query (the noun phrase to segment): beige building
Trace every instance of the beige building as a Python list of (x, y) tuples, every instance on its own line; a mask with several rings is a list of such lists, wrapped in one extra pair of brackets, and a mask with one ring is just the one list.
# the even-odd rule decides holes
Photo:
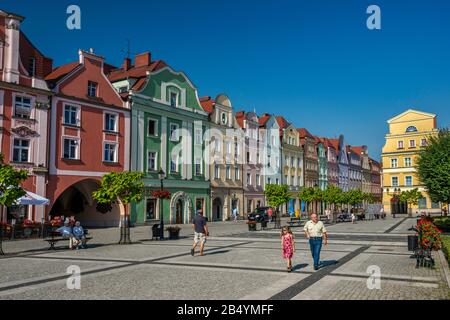
[(413, 214), (418, 210), (428, 212), (440, 211), (440, 204), (433, 203), (427, 193), (425, 188), (418, 179), (417, 172), (415, 167), (417, 158), (420, 151), (427, 143), (428, 139), (438, 133), (437, 122), (437, 115), (410, 109), (388, 121), (389, 128), (389, 132), (386, 136), (386, 143), (382, 150), (383, 204), (386, 212), (395, 213), (407, 213), (408, 209), (406, 203), (399, 202), (398, 197), (402, 191), (410, 190), (418, 188), (424, 197), (420, 200), (418, 205), (413, 207)]
[(232, 218), (233, 209), (237, 207), (239, 214), (243, 215), (243, 177), (242, 173), (243, 153), (243, 148), (242, 131), (236, 122), (230, 100), (226, 95), (220, 94), (214, 100), (210, 97), (205, 97), (200, 99), (202, 107), (209, 115), (210, 121), (210, 131), (206, 138), (209, 147), (206, 151), (210, 154), (209, 173), (209, 179), (211, 183), (211, 216), (213, 221), (225, 221)]

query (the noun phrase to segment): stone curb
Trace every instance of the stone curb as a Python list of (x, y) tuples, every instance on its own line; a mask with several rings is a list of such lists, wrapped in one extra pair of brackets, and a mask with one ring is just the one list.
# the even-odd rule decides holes
[(440, 261), (443, 271), (448, 288), (450, 289), (450, 267), (446, 258), (442, 250), (439, 250), (438, 253)]

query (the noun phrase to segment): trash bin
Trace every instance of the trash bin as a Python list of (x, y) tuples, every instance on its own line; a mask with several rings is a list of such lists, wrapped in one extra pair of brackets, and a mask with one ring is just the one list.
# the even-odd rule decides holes
[(418, 246), (418, 236), (416, 235), (408, 235), (408, 251), (414, 251)]
[(262, 220), (261, 223), (261, 227), (262, 229), (266, 229), (267, 227), (267, 222), (268, 224), (267, 220)]

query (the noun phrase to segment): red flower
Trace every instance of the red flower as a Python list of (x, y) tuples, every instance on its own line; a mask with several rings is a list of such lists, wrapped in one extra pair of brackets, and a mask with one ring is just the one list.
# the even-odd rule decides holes
[(169, 191), (165, 190), (156, 190), (152, 192), (152, 197), (160, 199), (170, 199), (171, 197), (171, 193)]

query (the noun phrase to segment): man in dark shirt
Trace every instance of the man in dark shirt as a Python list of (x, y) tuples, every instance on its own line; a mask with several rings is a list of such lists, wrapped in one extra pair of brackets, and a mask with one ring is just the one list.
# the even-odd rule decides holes
[(194, 256), (195, 254), (195, 249), (200, 241), (200, 256), (203, 256), (204, 246), (208, 233), (208, 229), (206, 220), (203, 216), (203, 213), (201, 209), (199, 209), (197, 214), (194, 218), (192, 224), (193, 222), (194, 234), (194, 242), (193, 247), (191, 250), (191, 255)]

